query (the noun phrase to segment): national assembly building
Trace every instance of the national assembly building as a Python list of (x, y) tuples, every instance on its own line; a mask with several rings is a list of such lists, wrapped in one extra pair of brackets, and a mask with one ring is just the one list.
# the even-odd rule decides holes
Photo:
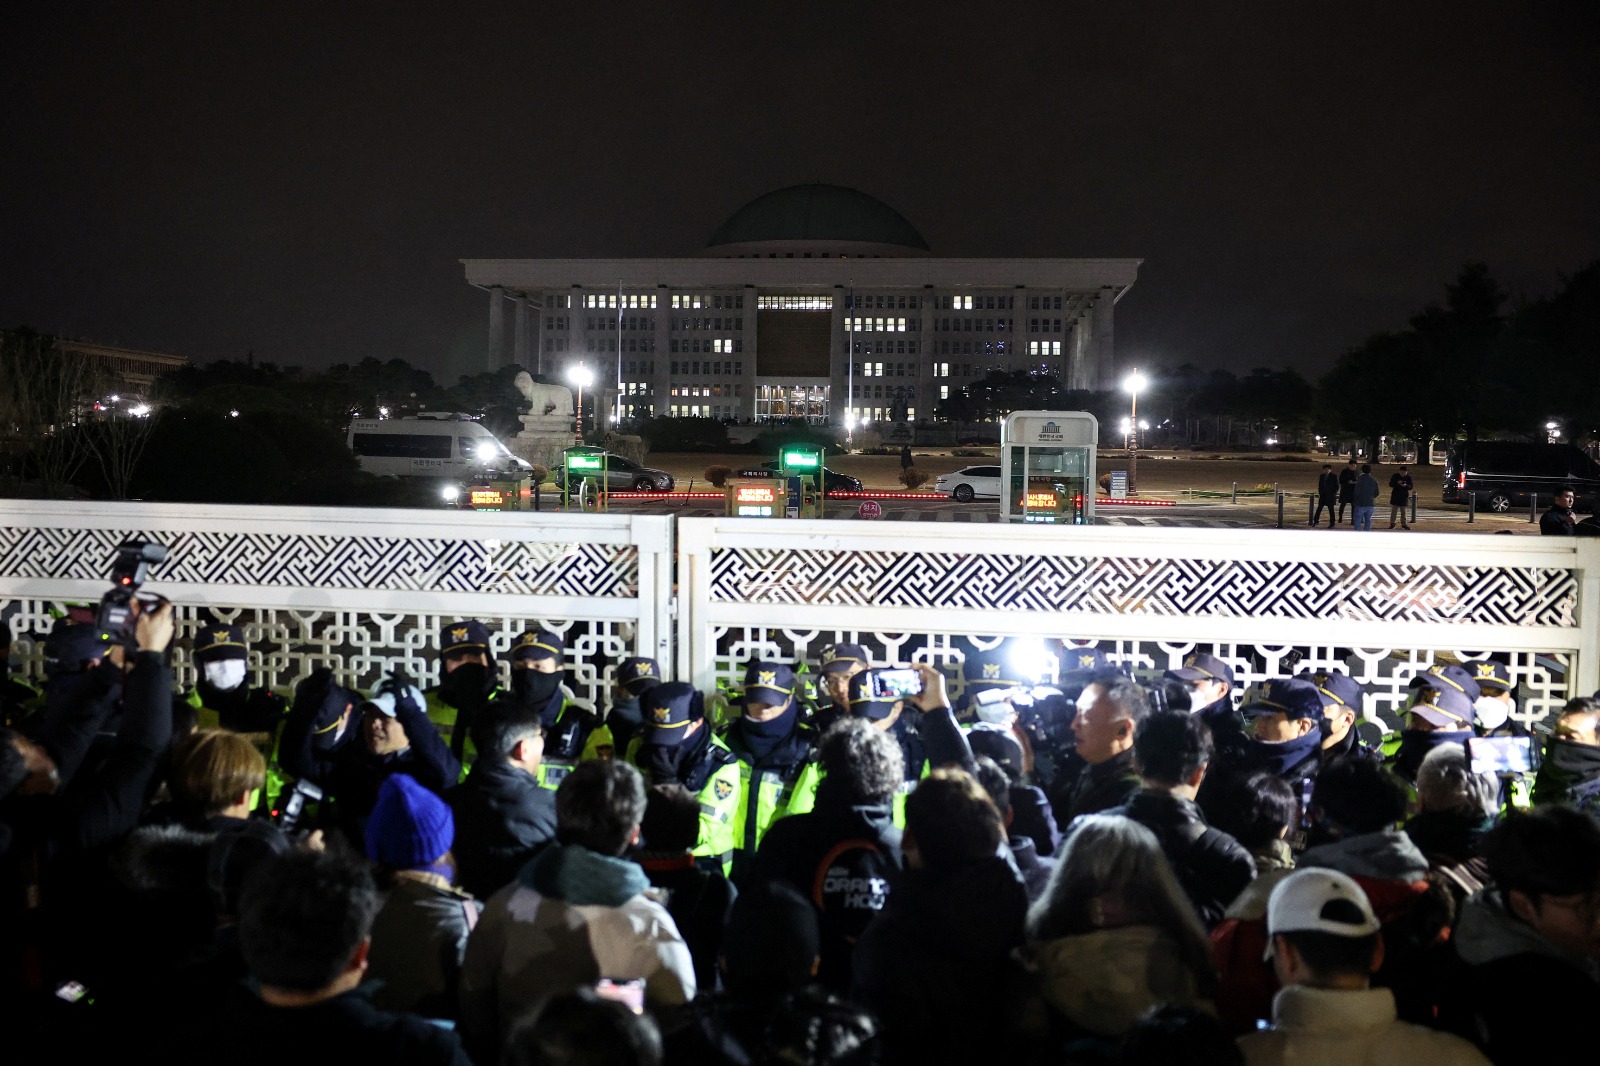
[(835, 425), (932, 419), (939, 400), (999, 369), (1057, 375), (1069, 389), (1095, 389), (1112, 384), (1114, 306), (1134, 283), (1141, 260), (1128, 258), (945, 258), (935, 255), (915, 228), (888, 205), (853, 189), (820, 184), (790, 187), (763, 195), (731, 214), (700, 252), (681, 258), (589, 259), (463, 259), (467, 283), (489, 293), (487, 370), (512, 362), (559, 383), (580, 363), (592, 371), (598, 408), (622, 418), (672, 415), (760, 421), (795, 418)]

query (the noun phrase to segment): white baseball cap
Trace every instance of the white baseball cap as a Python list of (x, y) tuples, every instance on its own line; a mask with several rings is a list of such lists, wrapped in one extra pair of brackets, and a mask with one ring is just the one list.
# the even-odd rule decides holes
[[(1352, 938), (1368, 936), (1379, 931), (1380, 925), (1362, 888), (1349, 876), (1333, 870), (1317, 868), (1298, 869), (1273, 888), (1268, 904), (1267, 925), (1269, 937), (1296, 932), (1322, 932)], [(1358, 922), (1325, 915), (1328, 904), (1341, 900), (1353, 905), (1360, 914)], [(1267, 957), (1271, 957), (1270, 940)]]

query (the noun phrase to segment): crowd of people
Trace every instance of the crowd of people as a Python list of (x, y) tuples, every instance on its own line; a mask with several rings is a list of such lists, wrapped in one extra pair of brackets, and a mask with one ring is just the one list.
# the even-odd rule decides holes
[(164, 1061), (515, 1063), (924, 1063), (982, 1057), (1018, 1063), (1500, 1063), (1566, 1060), (1587, 1036), (1586, 1008), (1600, 988), (1600, 695), (1573, 699), (1530, 734), (1517, 714), (1514, 676), (1496, 656), (1417, 672), (1396, 728), (1378, 727), (1360, 683), (1337, 669), (1307, 670), (1241, 690), (1230, 662), (1199, 652), (1159, 677), (1136, 678), (1095, 649), (1057, 641), (1048, 684), (1006, 646), (970, 647), (953, 676), (930, 664), (874, 664), (864, 646), (837, 642), (811, 662), (750, 661), (736, 690), (703, 693), (642, 656), (605, 666), (612, 687), (597, 707), (573, 693), (562, 635), (538, 628), (519, 635), (498, 663), (485, 625), (463, 619), (438, 634), (439, 684), (425, 691), (401, 673), (359, 692), (324, 668), (282, 694), (248, 684), (250, 649), (239, 625), (206, 623), (187, 642), (196, 684), (175, 692), (172, 606), (155, 603), (115, 636), (91, 622), (63, 622), (47, 639), (42, 687), (7, 671), (0, 749), (0, 976), (16, 1033), (69, 1056), (158, 1047)]

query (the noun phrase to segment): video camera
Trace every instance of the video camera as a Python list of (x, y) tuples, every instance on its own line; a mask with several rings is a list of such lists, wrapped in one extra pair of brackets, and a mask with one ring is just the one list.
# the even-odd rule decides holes
[(166, 547), (153, 541), (129, 540), (118, 545), (112, 567), (113, 588), (102, 597), (96, 620), (97, 627), (114, 643), (131, 644), (134, 638), (133, 630), (135, 615), (133, 604), (138, 590), (147, 579), (150, 565), (165, 562), (168, 553)]

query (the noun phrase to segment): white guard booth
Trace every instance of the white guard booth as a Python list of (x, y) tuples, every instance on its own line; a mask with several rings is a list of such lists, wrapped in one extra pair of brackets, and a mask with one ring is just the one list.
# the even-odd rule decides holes
[(1016, 411), (1005, 417), (1001, 430), (1002, 522), (1093, 525), (1096, 485), (1097, 418), (1086, 412), (1054, 411)]

